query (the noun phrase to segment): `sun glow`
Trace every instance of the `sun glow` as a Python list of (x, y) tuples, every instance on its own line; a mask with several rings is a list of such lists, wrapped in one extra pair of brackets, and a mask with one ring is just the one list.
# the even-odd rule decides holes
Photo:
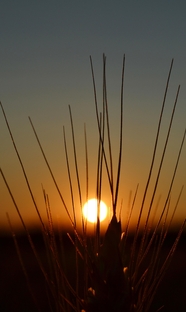
[(95, 198), (88, 200), (83, 207), (82, 211), (83, 213), (83, 215), (89, 222), (94, 223), (97, 221), (97, 214), (99, 209), (99, 216), (100, 222), (104, 220), (106, 217), (108, 213), (108, 209), (106, 205), (103, 201), (100, 201), (100, 205), (98, 207), (98, 200)]

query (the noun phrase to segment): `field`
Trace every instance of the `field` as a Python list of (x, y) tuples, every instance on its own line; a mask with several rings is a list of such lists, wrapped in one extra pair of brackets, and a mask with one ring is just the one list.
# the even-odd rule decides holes
[[(25, 278), (15, 248), (12, 237), (10, 236), (1, 235), (0, 242), (0, 311), (5, 312), (13, 311), (26, 312), (33, 312), (38, 310), (34, 303), (29, 292)], [(185, 248), (186, 236), (184, 232), (180, 241), (171, 263), (162, 282), (159, 287), (150, 311), (155, 312), (158, 308), (164, 304), (165, 306), (162, 311), (166, 312), (171, 311), (183, 311), (186, 304), (186, 255)], [(52, 311), (48, 302), (47, 295), (47, 287), (36, 260), (32, 252), (27, 239), (24, 235), (17, 236), (22, 256), (23, 257), (29, 278), (29, 284), (34, 293), (39, 309), (44, 312)], [(74, 248), (64, 233), (63, 240), (65, 251), (66, 266), (67, 274), (71, 283), (73, 284), (75, 277), (74, 252)], [(32, 235), (36, 248), (43, 263), (47, 265), (46, 251), (41, 236), (37, 233), (33, 233)], [(161, 252), (161, 258), (163, 259), (169, 248), (175, 234), (171, 233), (166, 240), (165, 244)], [(131, 236), (128, 242), (130, 249), (130, 242), (133, 240)]]

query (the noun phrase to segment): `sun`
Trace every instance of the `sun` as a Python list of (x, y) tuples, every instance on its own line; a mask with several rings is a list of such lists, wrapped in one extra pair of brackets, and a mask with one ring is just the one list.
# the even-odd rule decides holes
[(106, 218), (108, 211), (108, 209), (106, 205), (103, 201), (100, 201), (100, 207), (98, 207), (98, 200), (95, 198), (92, 199), (89, 199), (84, 205), (82, 210), (83, 214), (83, 215), (89, 222), (94, 223), (97, 221), (97, 213), (99, 208), (100, 210), (99, 216), (100, 222)]

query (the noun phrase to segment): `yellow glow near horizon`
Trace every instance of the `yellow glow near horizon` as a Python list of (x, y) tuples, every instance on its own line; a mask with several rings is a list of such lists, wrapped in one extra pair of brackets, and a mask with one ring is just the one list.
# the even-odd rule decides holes
[[(83, 215), (89, 222), (94, 223), (97, 221), (98, 204), (98, 200), (95, 198), (88, 200), (83, 207), (83, 210), (82, 208)], [(100, 203), (99, 210), (100, 208), (99, 216), (100, 222), (104, 220), (106, 217), (108, 213), (108, 208), (104, 202), (102, 201), (100, 201)]]

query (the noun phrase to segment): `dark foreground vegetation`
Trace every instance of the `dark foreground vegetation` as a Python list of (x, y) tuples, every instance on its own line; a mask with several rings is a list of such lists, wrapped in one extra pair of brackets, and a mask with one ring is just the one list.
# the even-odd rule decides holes
[[(54, 308), (52, 301), (48, 296), (47, 287), (44, 278), (29, 244), (26, 236), (22, 235), (18, 235), (18, 241), (23, 259), (26, 267), (29, 279), (29, 285), (33, 293), (36, 300), (36, 305), (34, 302), (31, 295), (14, 245), (13, 239), (11, 236), (1, 235), (0, 240), (0, 311), (5, 312), (15, 311), (24, 312), (33, 312), (38, 310), (45, 312), (52, 311)], [(150, 311), (154, 312), (160, 307), (164, 305), (164, 309), (161, 311), (168, 312), (173, 311), (180, 312), (185, 310), (186, 304), (186, 233), (183, 233), (175, 253), (164, 277), (159, 287)], [(63, 244), (66, 262), (66, 270), (69, 281), (73, 284), (75, 280), (76, 272), (74, 247), (67, 236), (62, 234)], [(44, 266), (48, 266), (46, 251), (43, 240), (41, 235), (37, 233), (33, 233), (32, 235), (36, 248)], [(166, 239), (164, 246), (161, 251), (160, 262), (161, 263), (175, 238), (175, 233), (171, 232)], [(129, 250), (132, 239), (132, 235), (128, 240), (127, 250)], [(80, 286), (83, 290), (83, 279), (80, 275)], [(51, 270), (49, 266), (47, 270)]]

